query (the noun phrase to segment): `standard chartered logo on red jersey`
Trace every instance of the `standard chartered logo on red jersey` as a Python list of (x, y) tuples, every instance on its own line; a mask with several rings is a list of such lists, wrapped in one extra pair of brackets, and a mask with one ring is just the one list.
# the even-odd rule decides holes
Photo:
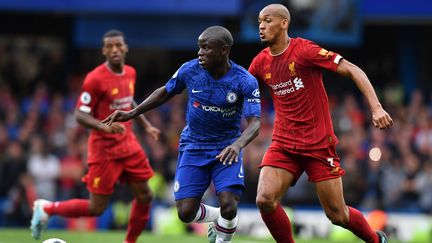
[(127, 109), (128, 108), (131, 106), (133, 98), (133, 96), (128, 96), (118, 99), (114, 99), (111, 105), (110, 104), (110, 109), (113, 110)]
[(285, 82), (281, 82), (277, 84), (272, 84), (268, 85), (273, 89), (275, 95), (281, 96), (286, 95), (293, 92), (298, 90), (305, 87), (304, 86), (304, 85), (301, 79), (301, 78), (296, 77), (294, 80), (291, 80), (291, 79)]

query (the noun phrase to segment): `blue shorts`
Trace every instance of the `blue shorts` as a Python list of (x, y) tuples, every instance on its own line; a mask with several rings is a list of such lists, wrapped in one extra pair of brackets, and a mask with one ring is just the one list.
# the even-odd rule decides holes
[(238, 162), (234, 162), (230, 165), (223, 165), (216, 157), (222, 150), (187, 150), (185, 151), (179, 151), (174, 186), (174, 192), (175, 200), (178, 200), (188, 198), (201, 198), (209, 186), (212, 180), (217, 194), (223, 191), (228, 191), (240, 196), (245, 189), (244, 182), (243, 160), (242, 153), (240, 153)]

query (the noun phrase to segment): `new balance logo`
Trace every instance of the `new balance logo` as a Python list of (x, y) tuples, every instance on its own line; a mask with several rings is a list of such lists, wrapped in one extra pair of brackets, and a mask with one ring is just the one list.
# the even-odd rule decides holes
[(304, 85), (302, 81), (300, 80), (302, 79), (296, 78), (292, 81), (294, 82), (295, 89), (298, 90), (301, 88), (304, 88)]

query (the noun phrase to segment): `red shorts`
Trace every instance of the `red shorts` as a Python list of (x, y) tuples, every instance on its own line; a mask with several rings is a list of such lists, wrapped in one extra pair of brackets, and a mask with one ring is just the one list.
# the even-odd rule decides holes
[(90, 163), (88, 173), (83, 177), (83, 181), (87, 184), (87, 188), (91, 193), (109, 195), (113, 193), (115, 185), (117, 181), (131, 183), (129, 182), (145, 181), (152, 177), (154, 173), (152, 168), (146, 155), (141, 149), (140, 151), (130, 156), (120, 159), (110, 160), (102, 159), (102, 160)]
[(312, 150), (304, 150), (290, 149), (283, 146), (279, 143), (273, 141), (265, 154), (261, 164), (259, 167), (267, 166), (271, 166), (284, 169), (294, 174), (295, 178), (294, 185), (304, 171), (307, 173), (310, 182), (317, 182), (337, 178), (344, 175), (345, 171), (340, 166), (340, 159), (336, 153), (335, 146), (331, 146), (327, 148)]

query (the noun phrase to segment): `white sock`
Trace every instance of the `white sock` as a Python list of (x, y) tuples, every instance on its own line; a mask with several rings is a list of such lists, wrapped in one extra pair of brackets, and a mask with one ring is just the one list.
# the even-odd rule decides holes
[(194, 220), (192, 221), (195, 222), (201, 223), (208, 222), (213, 222), (217, 221), (220, 215), (220, 208), (218, 208), (206, 205), (202, 203), (200, 203), (200, 206), (198, 210)]
[(222, 216), (219, 216), (216, 227), (217, 236), (216, 239), (216, 243), (229, 243), (234, 235), (236, 230), (238, 221), (238, 217), (237, 216), (231, 220), (224, 219)]

